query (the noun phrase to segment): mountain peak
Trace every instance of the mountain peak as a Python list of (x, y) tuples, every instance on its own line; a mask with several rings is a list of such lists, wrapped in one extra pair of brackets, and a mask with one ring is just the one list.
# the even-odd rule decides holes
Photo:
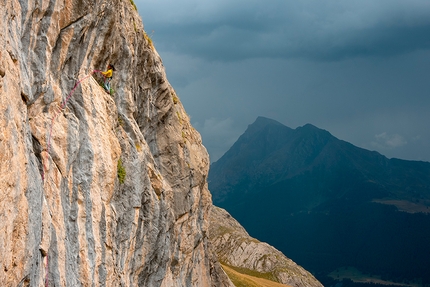
[(267, 128), (268, 127), (276, 127), (289, 128), (277, 121), (272, 119), (260, 116), (253, 122), (253, 123), (248, 126), (248, 128), (245, 133), (254, 132), (256, 132)]
[(327, 139), (331, 137), (335, 138), (331, 133), (326, 130), (319, 128), (309, 123), (297, 128), (296, 129), (295, 131), (299, 133), (303, 136), (317, 135), (319, 136)]
[(319, 128), (312, 124), (308, 123), (295, 129), (293, 129), (283, 124), (278, 121), (265, 117), (261, 116), (258, 116), (256, 120), (251, 124), (248, 127), (248, 128), (245, 133), (254, 132), (266, 129), (270, 127), (277, 128), (279, 128), (290, 131), (295, 131), (301, 133), (320, 133), (324, 134), (331, 135), (329, 132), (323, 129)]
[(260, 116), (259, 115), (252, 125), (267, 125), (271, 124), (276, 125), (284, 125), (279, 122), (275, 120), (266, 117)]
[(301, 127), (298, 128), (301, 128), (308, 129), (321, 130), (321, 129), (309, 123), (306, 124)]
[(267, 127), (272, 127), (270, 126), (277, 127), (286, 127), (286, 126), (277, 121), (270, 119), (265, 117), (259, 116), (252, 124), (248, 125), (248, 129), (245, 132), (245, 133), (254, 132), (264, 129)]

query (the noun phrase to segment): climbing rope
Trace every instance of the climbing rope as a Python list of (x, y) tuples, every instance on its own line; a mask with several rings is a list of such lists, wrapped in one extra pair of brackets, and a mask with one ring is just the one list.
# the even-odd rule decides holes
[[(51, 142), (53, 127), (55, 121), (58, 116), (63, 110), (79, 85), (84, 81), (93, 75), (94, 73), (101, 72), (100, 70), (94, 70), (93, 72), (83, 78), (78, 80), (63, 102), (61, 104), (54, 115), (51, 120), (50, 128), (47, 141), (47, 146), (46, 151), (49, 156), (51, 146)], [(45, 177), (46, 167), (44, 163), (43, 165), (42, 178), (43, 183), (45, 181)]]
[(49, 282), (48, 277), (49, 279), (49, 268), (48, 255), (46, 255), (46, 266), (45, 270), (46, 268), (45, 281), (45, 287), (48, 287)]
[[(79, 85), (90, 77), (95, 73), (100, 72), (102, 72), (98, 70), (94, 70), (93, 72), (81, 79), (77, 81), (72, 89), (56, 111), (56, 112), (53, 117), (52, 117), (47, 140), (47, 146), (46, 151), (48, 156), (50, 154), (51, 142), (53, 127), (55, 121), (58, 116), (63, 110)], [(46, 268), (45, 281), (45, 287), (48, 287), (49, 283), (49, 268), (48, 253), (46, 256), (46, 265), (45, 270)], [(45, 182), (45, 174), (47, 171), (46, 165), (45, 164), (48, 159), (45, 162), (42, 157), (42, 163), (43, 167), (42, 172), (42, 181)]]

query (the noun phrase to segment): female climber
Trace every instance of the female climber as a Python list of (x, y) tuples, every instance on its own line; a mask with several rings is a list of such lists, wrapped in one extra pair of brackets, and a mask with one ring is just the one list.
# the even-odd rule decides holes
[(109, 64), (107, 68), (107, 71), (101, 73), (104, 77), (104, 84), (103, 86), (106, 91), (106, 92), (110, 94), (111, 89), (110, 85), (110, 81), (111, 81), (113, 75), (113, 71), (116, 71), (114, 66), (111, 64)]

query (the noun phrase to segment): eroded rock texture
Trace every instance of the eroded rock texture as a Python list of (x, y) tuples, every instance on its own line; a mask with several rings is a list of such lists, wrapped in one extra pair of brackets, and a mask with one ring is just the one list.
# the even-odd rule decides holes
[[(1, 0), (0, 11), (0, 280), (2, 286), (232, 286), (208, 251), (207, 216), (211, 201), (206, 182), (209, 160), (199, 134), (193, 128), (175, 92), (166, 79), (162, 62), (144, 31), (140, 17), (129, 0)], [(114, 95), (107, 95), (91, 75), (94, 70), (105, 68), (108, 62), (117, 67), (112, 83)], [(70, 98), (62, 109), (63, 100)]]
[(273, 247), (265, 243), (250, 237), (246, 231), (226, 210), (213, 206), (210, 215), (210, 240), (214, 248), (214, 251), (220, 261), (224, 264), (250, 271), (253, 273), (257, 272), (271, 278), (271, 280), (290, 286), (317, 287), (322, 287), (322, 285), (314, 276)]

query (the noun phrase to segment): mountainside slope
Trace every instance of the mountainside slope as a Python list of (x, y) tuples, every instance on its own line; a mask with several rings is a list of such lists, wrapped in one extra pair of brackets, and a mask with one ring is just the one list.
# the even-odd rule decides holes
[[(145, 32), (140, 18), (131, 1), (79, 0), (40, 1), (14, 0), (1, 2), (0, 9), (0, 136), (0, 283), (4, 286), (233, 286), (218, 265), (210, 253), (207, 235), (207, 220), (211, 199), (206, 182), (209, 160), (199, 134), (193, 129), (177, 95), (166, 79), (162, 62)], [(114, 96), (108, 95), (91, 76), (94, 70), (103, 69), (110, 62), (116, 67), (112, 83)]]
[(430, 282), (428, 269), (430, 248), (426, 242), (430, 242), (430, 163), (386, 158), (378, 153), (362, 149), (337, 139), (327, 132), (308, 124), (293, 130), (269, 119), (258, 118), (219, 161), (212, 163), (208, 180), (215, 204), (225, 209), (244, 226), (251, 235), (274, 246), (306, 269), (312, 271), (324, 285), (332, 283), (321, 278), (339, 267), (353, 266), (363, 272), (379, 275), (392, 280), (410, 280), (422, 278), (423, 282)]
[(215, 252), (221, 263), (228, 266), (245, 275), (249, 274), (284, 284), (289, 286), (318, 287), (322, 287), (321, 283), (316, 280), (311, 274), (286, 257), (282, 253), (266, 243), (261, 242), (251, 237), (239, 223), (227, 212), (222, 209), (212, 205), (210, 216), (210, 230), (209, 237)]

